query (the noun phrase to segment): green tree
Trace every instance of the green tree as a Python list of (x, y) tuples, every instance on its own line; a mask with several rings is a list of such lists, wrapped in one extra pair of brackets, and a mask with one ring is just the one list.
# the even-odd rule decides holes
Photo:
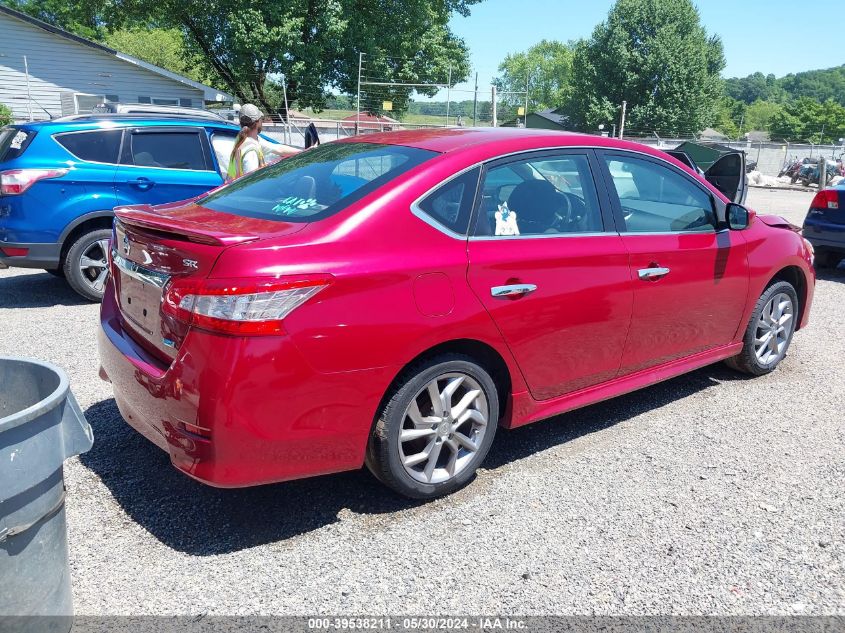
[(692, 134), (712, 123), (723, 87), (720, 73), (725, 64), (722, 42), (717, 36), (709, 36), (701, 24), (700, 15), (691, 0), (617, 0), (605, 21), (596, 27), (590, 39), (577, 45), (573, 66), (573, 97), (568, 108), (572, 122), (583, 129), (592, 129), (600, 123), (608, 124), (617, 120), (621, 102), (628, 101), (627, 128), (634, 133), (656, 131), (662, 135)]
[(13, 114), (10, 108), (4, 104), (0, 103), (0, 126), (8, 125), (13, 122)]
[[(468, 15), (470, 6), (481, 0), (308, 0), (258, 0), (249, 3), (233, 0), (111, 0), (102, 18), (114, 29), (124, 23), (180, 29), (199, 56), (205, 71), (215, 74), (241, 102), (254, 102), (271, 111), (281, 105), (272, 101), (266, 87), (270, 76), (282, 74), (286, 79), (288, 101), (302, 107), (323, 108), (332, 88), (348, 94), (356, 94), (359, 59), (359, 53), (364, 53), (364, 77), (378, 81), (412, 83), (445, 82), (451, 66), (453, 83), (464, 81), (469, 71), (468, 52), (463, 41), (451, 32), (447, 23), (454, 12)], [(383, 101), (393, 101), (395, 111), (405, 109), (413, 87), (370, 87), (362, 96), (362, 109), (378, 112)]]
[(720, 100), (716, 110), (713, 128), (732, 139), (737, 139), (741, 133), (740, 126), (743, 123), (747, 108), (746, 104), (729, 96), (725, 96)]
[(779, 79), (771, 74), (767, 75), (757, 72), (742, 78), (732, 78), (725, 80), (726, 92), (729, 96), (751, 104), (758, 100), (773, 102), (781, 104), (800, 97), (810, 97), (820, 102), (833, 99), (841, 105), (845, 105), (845, 64), (834, 68), (806, 71), (788, 75)]
[(182, 32), (176, 28), (164, 29), (133, 29), (122, 29), (107, 33), (103, 39), (105, 45), (158, 66), (200, 82), (211, 82), (215, 79), (200, 69), (200, 62), (195, 54), (187, 49)]
[(746, 108), (745, 115), (744, 130), (749, 131), (756, 130), (769, 131), (772, 120), (776, 114), (783, 111), (783, 105), (771, 101), (757, 100)]
[(839, 138), (845, 137), (845, 108), (831, 98), (822, 103), (809, 97), (802, 97), (786, 105), (783, 109), (772, 116), (770, 126), (770, 131), (773, 138), (781, 139), (792, 142), (826, 143), (837, 142)]
[(84, 37), (98, 39), (102, 32), (102, 23), (99, 17), (106, 5), (107, 0), (86, 0), (78, 1), (58, 0), (5, 0), (11, 7), (43, 21)]
[[(529, 109), (534, 111), (549, 108), (558, 108), (568, 101), (571, 93), (571, 80), (573, 57), (573, 45), (557, 41), (543, 40), (524, 52), (507, 55), (499, 67), (500, 76), (493, 81), (501, 93), (524, 92), (528, 85), (529, 101)], [(504, 94), (502, 100), (506, 105), (524, 105), (524, 95)]]

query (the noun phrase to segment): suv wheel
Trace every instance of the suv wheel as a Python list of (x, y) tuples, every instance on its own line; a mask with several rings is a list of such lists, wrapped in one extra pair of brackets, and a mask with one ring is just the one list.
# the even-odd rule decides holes
[(759, 376), (772, 372), (785, 356), (795, 330), (799, 304), (796, 291), (790, 283), (783, 281), (773, 283), (767, 288), (758, 300), (744, 336), (744, 346), (740, 354), (725, 361), (729, 366), (743, 372)]
[(497, 428), (499, 411), (498, 397), (495, 385), (489, 373), (470, 357), (454, 354), (447, 354), (425, 361), (409, 370), (381, 412), (373, 430), (367, 452), (367, 466), (379, 480), (404, 496), (421, 499), (429, 499), (451, 493), (467, 484), (487, 455)]
[(842, 253), (825, 249), (820, 249), (815, 252), (814, 264), (817, 269), (824, 268), (836, 268), (843, 257)]
[(68, 250), (63, 263), (63, 269), (65, 277), (73, 290), (88, 300), (98, 302), (102, 300), (104, 290), (108, 275), (108, 251), (111, 234), (111, 229), (98, 229), (79, 236), (72, 244)]

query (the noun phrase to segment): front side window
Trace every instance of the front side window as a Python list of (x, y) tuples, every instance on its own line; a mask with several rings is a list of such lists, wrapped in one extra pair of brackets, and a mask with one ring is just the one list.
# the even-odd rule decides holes
[(131, 150), (133, 164), (137, 166), (187, 170), (206, 170), (206, 162), (198, 132), (155, 132), (153, 133), (136, 133), (132, 135)]
[(64, 134), (57, 136), (55, 140), (76, 157), (85, 161), (113, 164), (117, 163), (122, 138), (123, 130), (105, 130)]
[(487, 170), (481, 188), (481, 203), (474, 235), (483, 236), (517, 236), (560, 235), (599, 232), (603, 231), (603, 222), (587, 154), (568, 153), (557, 155), (546, 154), (492, 167)]
[(681, 175), (669, 168), (644, 159), (632, 157), (621, 157), (610, 155), (605, 160), (621, 206), (627, 232), (684, 232), (689, 231), (706, 232), (715, 230), (715, 218), (711, 196)]
[(411, 169), (436, 156), (436, 152), (404, 146), (354, 142), (350, 143), (330, 143), (293, 155), (265, 168), (253, 172), (206, 196), (200, 203), (210, 209), (246, 217), (292, 222), (309, 222), (319, 220), (330, 216)]
[(467, 230), (477, 187), (480, 168), (475, 168), (455, 178), (443, 185), (419, 202), (419, 209), (427, 215), (452, 231), (464, 235)]

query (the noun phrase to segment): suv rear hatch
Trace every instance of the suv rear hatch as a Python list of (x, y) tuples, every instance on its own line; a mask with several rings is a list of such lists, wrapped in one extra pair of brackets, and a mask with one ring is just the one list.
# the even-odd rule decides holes
[(292, 224), (240, 217), (208, 210), (196, 205), (180, 203), (152, 208), (148, 205), (117, 208), (112, 248), (112, 268), (116, 297), (124, 330), (147, 352), (167, 365), (174, 359), (189, 329), (188, 325), (163, 309), (165, 293), (173, 283), (187, 284), (207, 278), (220, 254), (226, 249), (242, 243), (299, 232), (306, 224)]

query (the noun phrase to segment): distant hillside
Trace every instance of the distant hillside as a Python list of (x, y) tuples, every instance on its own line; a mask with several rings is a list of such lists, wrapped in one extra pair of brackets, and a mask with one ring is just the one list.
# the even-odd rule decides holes
[(727, 95), (750, 104), (759, 99), (783, 103), (801, 97), (809, 97), (822, 102), (828, 99), (832, 99), (845, 107), (845, 64), (834, 68), (806, 71), (777, 78), (773, 75), (764, 75), (758, 72), (743, 78), (730, 78), (725, 81)]

